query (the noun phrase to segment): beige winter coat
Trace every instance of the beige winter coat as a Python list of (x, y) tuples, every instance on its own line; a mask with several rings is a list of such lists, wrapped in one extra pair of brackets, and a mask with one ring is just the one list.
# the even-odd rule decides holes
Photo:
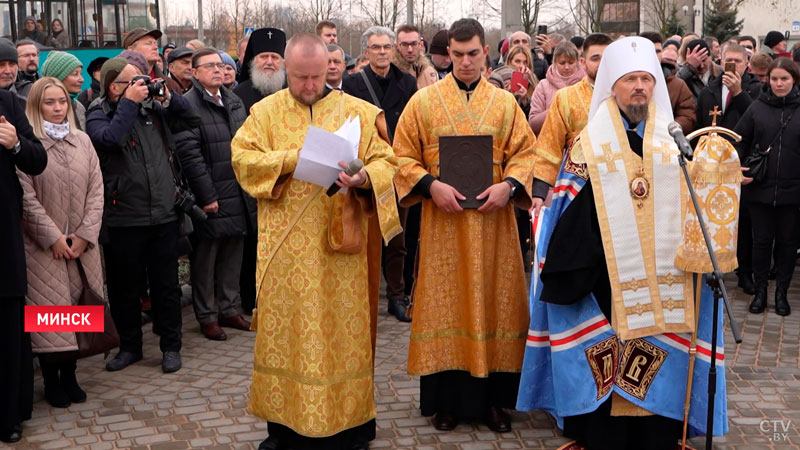
[[(103, 186), (98, 157), (88, 136), (83, 131), (75, 130), (63, 140), (57, 141), (47, 137), (41, 140), (48, 155), (48, 164), (44, 172), (36, 177), (17, 172), (23, 189), (23, 223), (29, 288), (25, 304), (45, 306), (50, 305), (63, 306), (76, 304), (82, 289), (82, 285), (75, 260), (54, 259), (50, 248), (62, 234), (74, 234), (88, 241), (89, 245), (80, 259), (85, 269), (90, 288), (103, 297), (102, 269), (97, 241), (103, 213)], [(35, 353), (46, 353), (77, 350), (75, 333), (31, 333), (32, 346)]]

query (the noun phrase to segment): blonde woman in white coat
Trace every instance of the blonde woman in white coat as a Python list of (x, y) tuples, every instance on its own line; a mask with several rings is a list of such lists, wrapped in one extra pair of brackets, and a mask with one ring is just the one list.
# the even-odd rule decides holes
[[(50, 162), (44, 172), (34, 177), (18, 172), (23, 191), (23, 222), (29, 289), (26, 298), (27, 305), (76, 305), (83, 288), (77, 265), (78, 257), (84, 268), (90, 288), (103, 297), (101, 264), (97, 243), (103, 212), (103, 182), (97, 155), (88, 136), (75, 127), (69, 93), (61, 82), (51, 77), (44, 77), (33, 84), (27, 101), (26, 114), (35, 134), (42, 142)], [(33, 351), (40, 359), (45, 387), (45, 398), (53, 407), (67, 407), (73, 402), (84, 402), (87, 394), (78, 385), (75, 374), (77, 360), (64, 361), (54, 353), (78, 350), (75, 333), (31, 333)]]

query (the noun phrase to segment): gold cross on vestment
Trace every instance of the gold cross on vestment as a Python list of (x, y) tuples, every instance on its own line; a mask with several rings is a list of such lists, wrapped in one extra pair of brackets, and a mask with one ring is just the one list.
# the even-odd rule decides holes
[(712, 122), (712, 127), (716, 127), (716, 122), (719, 115), (720, 117), (723, 113), (724, 112), (720, 111), (717, 105), (715, 105), (713, 110), (708, 114), (713, 117)]
[(615, 161), (623, 159), (623, 155), (620, 153), (615, 154), (612, 150), (610, 143), (602, 143), (601, 146), (603, 153), (603, 157), (604, 161), (607, 166), (608, 172), (616, 172), (617, 170)]
[(667, 142), (663, 141), (662, 140), (660, 148), (653, 148), (654, 158), (656, 153), (661, 154), (661, 164), (666, 165), (670, 163), (670, 159), (671, 155), (675, 154), (676, 152), (672, 150)]

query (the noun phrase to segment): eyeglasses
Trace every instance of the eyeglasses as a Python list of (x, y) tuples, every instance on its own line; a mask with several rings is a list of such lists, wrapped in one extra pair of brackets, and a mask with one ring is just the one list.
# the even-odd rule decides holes
[(206, 64), (201, 64), (195, 67), (198, 68), (211, 69), (216, 68), (221, 70), (225, 68), (225, 64), (221, 63), (204, 63)]
[(410, 42), (400, 42), (398, 45), (402, 48), (411, 48), (416, 47), (421, 43), (418, 41), (414, 41)]
[(24, 54), (19, 54), (18, 57), (21, 58), (30, 58), (37, 57), (38, 55), (38, 53), (28, 53)]
[(382, 45), (374, 44), (368, 47), (368, 48), (373, 51), (377, 52), (378, 51), (383, 50), (388, 52), (392, 49), (392, 45), (390, 44)]

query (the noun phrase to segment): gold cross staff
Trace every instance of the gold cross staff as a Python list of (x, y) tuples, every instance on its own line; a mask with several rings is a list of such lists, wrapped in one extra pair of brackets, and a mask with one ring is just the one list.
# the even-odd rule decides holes
[(713, 116), (712, 123), (711, 127), (716, 127), (717, 118), (723, 114), (723, 112), (719, 110), (719, 109), (717, 105), (715, 105), (713, 110), (708, 115)]

